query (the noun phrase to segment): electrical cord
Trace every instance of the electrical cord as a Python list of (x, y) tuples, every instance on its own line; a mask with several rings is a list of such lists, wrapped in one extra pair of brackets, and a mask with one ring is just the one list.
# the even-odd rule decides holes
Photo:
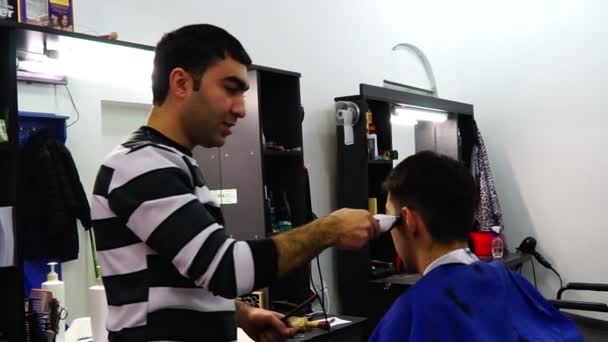
[(71, 123), (66, 126), (69, 127), (70, 127), (77, 123), (80, 119), (80, 113), (76, 105), (73, 97), (71, 92), (69, 88), (66, 83), (64, 86), (67, 91), (68, 94), (72, 105), (76, 113), (76, 120)]
[[(318, 299), (322, 309), (325, 321), (329, 322), (328, 321), (328, 318), (325, 304), (324, 283), (321, 269), (320, 264), (319, 256), (316, 257), (317, 268), (319, 276), (322, 295), (320, 297), (316, 287), (313, 279), (312, 278), (312, 272), (309, 273), (311, 273), (311, 284), (316, 295)], [(309, 264), (311, 271), (312, 271), (312, 264)], [(331, 323), (329, 329), (331, 330)]]
[(309, 272), (311, 276), (310, 281), (310, 283), (312, 287), (314, 292), (317, 296), (319, 299), (321, 305), (323, 306), (324, 304), (322, 297), (320, 297), (317, 289), (313, 278), (312, 277), (312, 263), (310, 263), (309, 266)]
[(552, 267), (550, 269), (558, 278), (560, 282), (560, 289), (564, 288), (563, 287), (563, 282), (561, 277), (559, 273)]
[(317, 267), (319, 275), (319, 277), (321, 285), (321, 296), (323, 305), (324, 307), (326, 302), (325, 299), (325, 293), (324, 289), (325, 289), (322, 272), (321, 273), (320, 259), (318, 255), (316, 258)]

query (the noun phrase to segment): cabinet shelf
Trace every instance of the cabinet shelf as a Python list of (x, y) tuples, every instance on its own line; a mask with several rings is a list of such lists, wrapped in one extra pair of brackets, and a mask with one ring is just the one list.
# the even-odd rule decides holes
[(302, 157), (304, 152), (300, 151), (283, 151), (267, 150), (263, 150), (263, 155), (267, 157)]

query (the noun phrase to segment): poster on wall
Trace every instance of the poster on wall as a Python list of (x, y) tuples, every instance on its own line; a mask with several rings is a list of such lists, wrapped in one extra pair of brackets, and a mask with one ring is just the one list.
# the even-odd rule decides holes
[(60, 30), (74, 32), (73, 4), (72, 0), (19, 0), (19, 22), (40, 26), (49, 26), (55, 29)]
[(16, 21), (17, 17), (17, 10), (16, 1), (18, 0), (0, 0), (0, 20), (7, 20)]

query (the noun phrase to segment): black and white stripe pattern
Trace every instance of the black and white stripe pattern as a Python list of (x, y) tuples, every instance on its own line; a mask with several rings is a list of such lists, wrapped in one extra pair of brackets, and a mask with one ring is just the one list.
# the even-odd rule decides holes
[(98, 252), (109, 308), (107, 325), (111, 340), (121, 341), (126, 340), (235, 340), (236, 334), (233, 298), (269, 284), (276, 272), (276, 248), (271, 240), (247, 242), (230, 239), (222, 226), (223, 220), (217, 199), (211, 194), (195, 161), (188, 152), (152, 129), (143, 127), (126, 143), (116, 148), (107, 156), (98, 174), (92, 200), (92, 213)]

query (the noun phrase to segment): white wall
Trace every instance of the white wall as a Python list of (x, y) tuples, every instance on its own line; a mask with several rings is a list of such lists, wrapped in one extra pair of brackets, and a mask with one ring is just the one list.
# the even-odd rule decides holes
[[(415, 43), (426, 52), (434, 67), (441, 97), (475, 104), (476, 114), (487, 144), (505, 217), (507, 241), (514, 247), (525, 235), (535, 235), (540, 242), (540, 250), (560, 270), (566, 281), (608, 281), (608, 271), (599, 264), (608, 256), (603, 244), (608, 234), (602, 215), (606, 205), (604, 197), (608, 184), (602, 176), (608, 169), (603, 129), (608, 120), (602, 115), (608, 104), (601, 91), (608, 75), (608, 50), (605, 38), (608, 30), (607, 3), (600, 0), (573, 1), (539, 0), (534, 2), (519, 0), (501, 3), (478, 0), (460, 1), (322, 1), (290, 2), (275, 0), (249, 2), (185, 1), (169, 3), (157, 0), (129, 1), (108, 0), (103, 3), (82, 0), (76, 4), (76, 22), (81, 31), (118, 31), (122, 39), (154, 44), (164, 32), (188, 23), (207, 22), (225, 27), (242, 41), (255, 63), (302, 72), (302, 100), (307, 113), (304, 128), (306, 162), (311, 168), (313, 204), (316, 214), (327, 215), (335, 206), (335, 130), (332, 110), (334, 96), (356, 94), (360, 82), (379, 84), (388, 76), (408, 84), (426, 86), (424, 76), (414, 58), (404, 53), (401, 65), (388, 51), (395, 44), (401, 42)], [(543, 273), (540, 280), (545, 295), (554, 296), (557, 282)], [(325, 276), (333, 283), (332, 265), (326, 254), (324, 260)]]

